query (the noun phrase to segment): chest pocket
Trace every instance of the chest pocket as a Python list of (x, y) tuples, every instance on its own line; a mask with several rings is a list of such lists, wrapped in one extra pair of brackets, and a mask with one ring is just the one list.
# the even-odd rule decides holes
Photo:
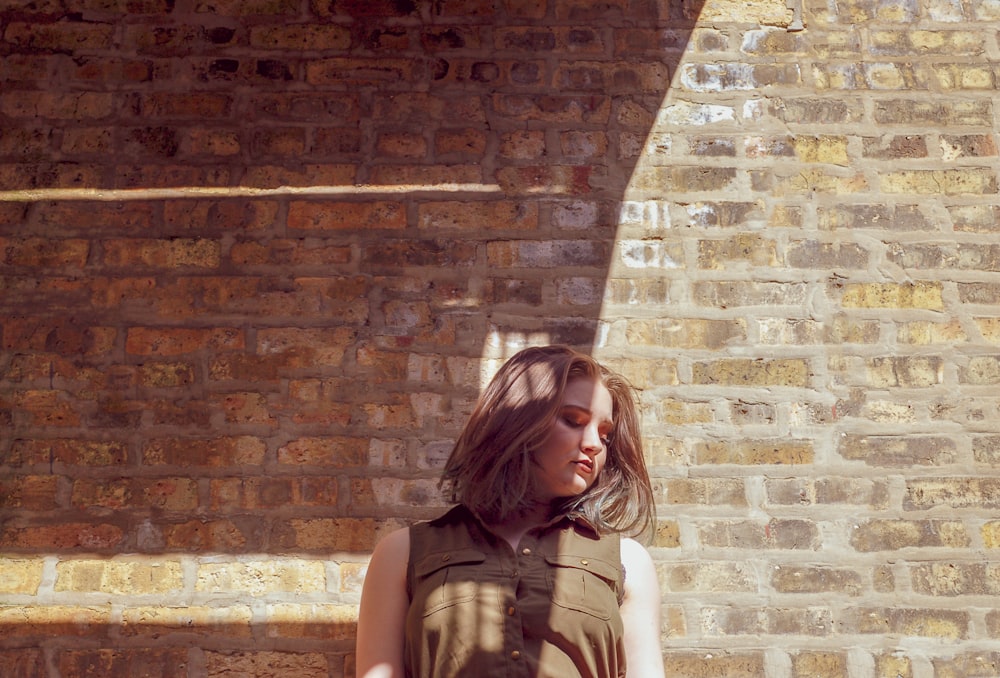
[(568, 555), (546, 556), (548, 566), (547, 577), (552, 602), (561, 607), (586, 613), (604, 620), (611, 618), (617, 608), (617, 596), (615, 590), (615, 582), (619, 579), (620, 571), (616, 565), (599, 559)]
[(461, 549), (451, 551), (429, 554), (414, 564), (413, 575), (412, 604), (422, 607), (422, 613), (425, 617), (448, 607), (473, 600), (479, 591), (480, 567), (486, 560), (485, 552), (474, 549)]

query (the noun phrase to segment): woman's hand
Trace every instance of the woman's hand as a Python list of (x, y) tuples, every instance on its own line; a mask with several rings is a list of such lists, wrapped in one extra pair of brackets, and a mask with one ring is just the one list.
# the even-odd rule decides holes
[(409, 529), (401, 529), (389, 534), (378, 543), (372, 555), (364, 581), (360, 606), (356, 645), (356, 678), (404, 678), (404, 645), (405, 619), (409, 603), (406, 588), (406, 573), (409, 556)]
[(628, 678), (663, 678), (664, 673), (660, 635), (660, 590), (653, 561), (644, 547), (632, 539), (623, 538), (621, 544), (621, 556), (625, 572), (625, 594), (620, 610), (623, 622), (627, 672)]

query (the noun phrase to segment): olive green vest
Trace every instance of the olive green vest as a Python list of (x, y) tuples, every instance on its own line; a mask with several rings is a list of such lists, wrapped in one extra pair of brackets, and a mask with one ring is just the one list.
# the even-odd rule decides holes
[(526, 533), (515, 554), (507, 542), (493, 534), (465, 506), (457, 506), (437, 519), (411, 526), (407, 583), (410, 600), (405, 629), (406, 675), (411, 678), (493, 677), (554, 678), (616, 678), (626, 675), (619, 605), (623, 594), (624, 580), (618, 534), (600, 536), (583, 518), (563, 517)]

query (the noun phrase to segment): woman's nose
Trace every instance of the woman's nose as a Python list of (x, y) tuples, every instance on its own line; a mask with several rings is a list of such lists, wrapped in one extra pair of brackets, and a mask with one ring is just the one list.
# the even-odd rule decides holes
[(596, 454), (601, 450), (603, 445), (600, 434), (596, 427), (592, 426), (588, 426), (584, 429), (581, 447), (585, 452)]

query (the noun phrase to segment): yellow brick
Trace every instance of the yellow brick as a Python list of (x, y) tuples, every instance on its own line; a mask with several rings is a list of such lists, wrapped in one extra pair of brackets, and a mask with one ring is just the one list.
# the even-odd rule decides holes
[(357, 607), (352, 605), (280, 603), (266, 606), (267, 636), (273, 638), (318, 639), (327, 641), (345, 640), (353, 638), (357, 621)]
[(981, 532), (984, 545), (986, 548), (995, 549), (1000, 548), (1000, 521), (993, 521), (983, 525)]
[(792, 13), (783, 0), (708, 0), (704, 4), (698, 17), (699, 24), (706, 25), (712, 25), (726, 23), (741, 23), (780, 26), (787, 26), (791, 22)]
[(0, 557), (0, 593), (36, 595), (41, 582), (44, 563), (41, 559), (20, 559), (4, 557)]
[(699, 464), (736, 464), (753, 466), (771, 464), (787, 465), (812, 463), (815, 455), (812, 442), (807, 440), (774, 440), (713, 441), (699, 444), (694, 453), (695, 462)]
[(150, 636), (157, 637), (168, 632), (186, 632), (195, 633), (200, 636), (211, 635), (246, 638), (252, 636), (252, 609), (245, 605), (226, 607), (208, 607), (200, 606), (166, 607), (143, 606), (126, 608), (122, 614), (122, 634), (126, 636)]
[(803, 359), (776, 359), (772, 360), (733, 358), (704, 363), (694, 363), (692, 371), (692, 383), (705, 385), (714, 384), (737, 386), (763, 386), (767, 385), (778, 386), (804, 387), (808, 385), (810, 372), (809, 363)]
[(934, 310), (942, 310), (944, 306), (942, 295), (942, 284), (934, 282), (923, 282), (911, 284), (881, 283), (853, 284), (845, 286), (841, 302), (844, 308), (918, 308)]
[(214, 563), (199, 565), (195, 590), (218, 593), (237, 592), (245, 592), (254, 595), (260, 595), (277, 592), (290, 592), (297, 593), (322, 592), (326, 590), (326, 576), (323, 562), (316, 560), (270, 560), (266, 561)]
[(122, 561), (71, 560), (57, 563), (56, 591), (98, 592), (126, 595), (138, 595), (164, 593), (183, 589), (183, 578), (180, 563), (174, 560), (160, 561), (150, 560)]
[(883, 192), (892, 194), (955, 195), (969, 194), (976, 195), (995, 194), (997, 190), (997, 181), (994, 171), (975, 168), (948, 170), (916, 170), (891, 172), (880, 175), (880, 187)]
[(60, 605), (54, 606), (28, 605), (26, 606), (0, 606), (0, 637), (7, 639), (18, 637), (42, 637), (49, 638), (61, 636), (88, 636), (105, 629), (110, 624), (111, 606), (76, 606)]
[[(961, 343), (967, 341), (967, 336), (960, 321), (955, 320), (945, 323), (938, 323), (926, 321), (918, 321), (901, 324), (898, 329), (898, 340), (902, 343), (921, 345), (943, 343)], [(998, 325), (996, 343), (1000, 343), (1000, 325)], [(979, 329), (983, 331), (982, 324)], [(984, 331), (984, 339), (987, 332)]]
[(977, 318), (975, 321), (984, 340), (992, 344), (1000, 344), (1000, 318)]
[(864, 192), (869, 189), (868, 183), (863, 174), (859, 173), (853, 175), (843, 176), (831, 175), (819, 169), (806, 169), (795, 175), (779, 180), (776, 185), (774, 191), (776, 196), (798, 195), (802, 194), (817, 193), (840, 195)]
[(816, 137), (804, 136), (796, 136), (793, 143), (797, 157), (804, 162), (827, 163), (845, 166), (849, 164), (849, 160), (847, 152), (847, 138), (840, 136), (820, 136)]
[(339, 568), (339, 585), (335, 588), (342, 593), (355, 593), (360, 594), (367, 569), (367, 563), (358, 563), (348, 562), (342, 564)]
[(652, 545), (656, 547), (667, 548), (676, 548), (680, 546), (680, 529), (679, 524), (675, 521), (658, 521), (652, 540)]

